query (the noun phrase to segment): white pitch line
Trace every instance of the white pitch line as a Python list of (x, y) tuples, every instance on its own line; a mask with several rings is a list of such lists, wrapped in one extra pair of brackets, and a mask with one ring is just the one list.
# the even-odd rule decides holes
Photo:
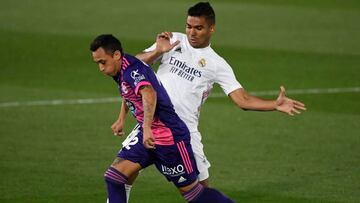
[(112, 103), (121, 101), (121, 98), (119, 97), (113, 97), (109, 98), (95, 98), (81, 99), (61, 100), (42, 100), (38, 101), (18, 102), (12, 102), (0, 103), (0, 107), (10, 107), (29, 106), (38, 106), (55, 105), (59, 105), (78, 104), (87, 104), (106, 103)]
[[(360, 92), (360, 87), (351, 87), (349, 88), (328, 88), (324, 89), (320, 88), (308, 89), (294, 89), (286, 90), (286, 95), (295, 95), (314, 94), (329, 94), (348, 93), (356, 93)], [(279, 90), (272, 90), (268, 91), (257, 91), (251, 92), (250, 90), (249, 94), (256, 96), (272, 96), (277, 95), (279, 94)], [(219, 93), (214, 93), (210, 95), (213, 97), (225, 97), (226, 95), (221, 92), (217, 92)]]
[[(12, 107), (33, 106), (48, 106), (57, 105), (86, 104), (109, 103), (120, 102), (121, 100), (120, 95), (119, 97), (101, 98), (76, 99), (62, 100), (63, 99), (53, 100), (28, 101), (22, 102), (6, 102), (0, 103), (0, 108)], [(360, 87), (351, 87), (349, 88), (329, 88), (323, 89), (319, 88), (315, 89), (294, 89), (286, 90), (286, 95), (292, 95), (315, 94), (326, 94), (349, 93), (356, 93), (360, 92)], [(259, 96), (271, 96), (275, 95), (275, 96), (279, 94), (279, 90), (273, 90), (269, 91), (260, 91), (248, 92), (252, 95)], [(212, 93), (209, 97), (217, 98), (226, 97), (225, 93)]]

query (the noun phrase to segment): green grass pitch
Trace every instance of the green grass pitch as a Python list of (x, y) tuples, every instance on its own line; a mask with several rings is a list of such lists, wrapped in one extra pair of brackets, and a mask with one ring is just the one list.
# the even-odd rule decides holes
[[(54, 203), (105, 202), (106, 194), (103, 173), (116, 155), (122, 140), (111, 135), (110, 126), (118, 115), (119, 102), (88, 104), (49, 105), (5, 107), (3, 103), (59, 100), (117, 97), (118, 93), (113, 81), (100, 74), (90, 55), (89, 42), (100, 33), (111, 33), (120, 38), (126, 51), (134, 55), (153, 43), (157, 33), (164, 30), (185, 31), (186, 9), (197, 1), (135, 0), (131, 1), (39, 0), (2, 0), (0, 10), (0, 203)], [(291, 117), (275, 112), (266, 113), (241, 111), (226, 96), (209, 98), (201, 113), (200, 126), (207, 155), (211, 162), (211, 185), (240, 203), (360, 203), (360, 93), (356, 92), (330, 93), (288, 95), (306, 103), (308, 111), (296, 117)], [(212, 47), (231, 64), (238, 79), (248, 91), (277, 90), (280, 85), (284, 85), (289, 89), (337, 88), (360, 87), (360, 2), (356, 0), (217, 0), (211, 2), (217, 14), (217, 30), (212, 41)], [(180, 203), (184, 201), (175, 188), (152, 167), (142, 172), (131, 193), (131, 203)], [(130, 116), (125, 129), (128, 133), (134, 125), (134, 120)], [(216, 87), (213, 92), (221, 93), (220, 87)]]

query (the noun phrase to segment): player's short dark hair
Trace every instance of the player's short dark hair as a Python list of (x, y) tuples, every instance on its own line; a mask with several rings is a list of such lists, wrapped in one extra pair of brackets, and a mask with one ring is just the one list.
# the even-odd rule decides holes
[(100, 47), (104, 49), (106, 53), (113, 55), (115, 51), (120, 51), (122, 56), (123, 54), (123, 49), (121, 43), (117, 38), (110, 34), (104, 34), (97, 36), (93, 41), (90, 46), (90, 50), (93, 52), (100, 48)]
[(199, 17), (205, 17), (205, 18), (211, 26), (215, 24), (215, 13), (209, 2), (200, 2), (196, 4), (188, 9), (188, 16)]

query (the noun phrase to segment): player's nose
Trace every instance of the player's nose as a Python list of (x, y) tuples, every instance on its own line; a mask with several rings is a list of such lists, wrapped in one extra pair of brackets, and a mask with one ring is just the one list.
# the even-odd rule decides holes
[(193, 36), (197, 35), (196, 34), (196, 33), (195, 29), (191, 29), (190, 31), (190, 35)]

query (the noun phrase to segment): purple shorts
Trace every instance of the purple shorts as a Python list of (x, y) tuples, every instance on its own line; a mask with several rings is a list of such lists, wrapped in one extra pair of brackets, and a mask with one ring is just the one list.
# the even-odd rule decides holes
[(127, 160), (140, 164), (143, 169), (154, 163), (156, 167), (167, 179), (167, 180), (172, 182), (178, 187), (183, 187), (189, 185), (194, 182), (197, 178), (198, 173), (195, 160), (189, 139), (176, 142), (174, 145), (156, 145), (156, 149), (146, 149), (143, 144), (143, 137), (142, 130), (139, 130), (136, 136), (132, 138), (130, 142), (120, 150), (117, 157)]

